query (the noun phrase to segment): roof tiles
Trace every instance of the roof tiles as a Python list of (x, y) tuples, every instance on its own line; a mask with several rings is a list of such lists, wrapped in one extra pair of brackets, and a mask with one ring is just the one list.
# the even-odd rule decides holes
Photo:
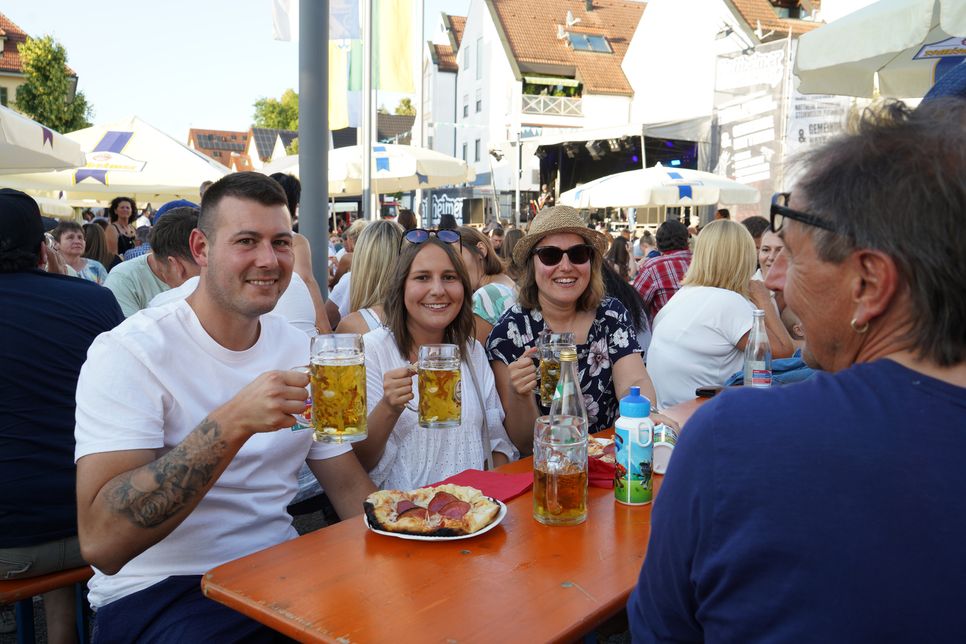
[[(775, 32), (760, 40), (764, 41), (775, 40), (786, 37), (790, 29), (793, 36), (799, 36), (821, 26), (821, 22), (794, 19), (780, 18), (771, 3), (767, 0), (730, 0), (739, 17), (743, 19), (752, 30), (756, 29), (759, 24), (763, 33)], [(817, 2), (813, 2), (817, 9), (821, 5)]]

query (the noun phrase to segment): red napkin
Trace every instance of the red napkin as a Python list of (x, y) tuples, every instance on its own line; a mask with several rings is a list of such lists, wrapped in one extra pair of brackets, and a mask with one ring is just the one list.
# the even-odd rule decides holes
[(589, 485), (591, 486), (609, 489), (613, 489), (616, 467), (614, 463), (607, 463), (597, 458), (589, 458), (589, 466), (588, 471)]
[(532, 472), (513, 474), (469, 469), (434, 484), (436, 486), (448, 483), (472, 487), (478, 489), (486, 496), (505, 502), (525, 492), (531, 488), (533, 483), (533, 476)]

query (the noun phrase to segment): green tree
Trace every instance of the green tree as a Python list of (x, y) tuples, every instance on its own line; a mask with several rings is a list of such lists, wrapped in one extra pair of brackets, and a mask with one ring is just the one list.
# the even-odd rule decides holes
[(15, 103), (17, 109), (46, 126), (63, 133), (91, 126), (92, 110), (82, 92), (76, 92), (72, 100), (70, 96), (71, 86), (75, 79), (68, 70), (66, 49), (47, 34), (39, 39), (29, 38), (18, 46), (26, 82), (18, 88)]
[(258, 99), (254, 104), (255, 111), (254, 116), (254, 127), (290, 130), (297, 130), (299, 121), (299, 96), (293, 89), (286, 89), (280, 99), (269, 98), (265, 97)]
[(416, 110), (412, 103), (411, 98), (405, 97), (400, 100), (400, 102), (395, 109), (395, 115), (416, 115)]

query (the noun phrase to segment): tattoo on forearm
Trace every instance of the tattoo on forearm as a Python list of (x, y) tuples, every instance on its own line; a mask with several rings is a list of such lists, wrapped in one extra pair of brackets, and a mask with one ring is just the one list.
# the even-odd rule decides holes
[(106, 491), (106, 497), (112, 510), (129, 518), (135, 525), (146, 528), (155, 527), (175, 515), (201, 493), (212, 480), (219, 461), (227, 445), (222, 436), (222, 431), (217, 423), (206, 418), (183, 442), (159, 459), (115, 479)]

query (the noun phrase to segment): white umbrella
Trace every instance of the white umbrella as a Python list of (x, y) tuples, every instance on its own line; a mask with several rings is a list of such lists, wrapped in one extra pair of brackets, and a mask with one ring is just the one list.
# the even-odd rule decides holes
[[(459, 184), (475, 179), (475, 170), (464, 161), (430, 149), (394, 144), (374, 144), (373, 148), (372, 163), (373, 191), (379, 194), (402, 192)], [(329, 150), (329, 194), (334, 195), (362, 195), (362, 149), (358, 145)], [(293, 155), (269, 163), (260, 170), (266, 174), (281, 172), (299, 176), (298, 155)]]
[(139, 202), (151, 201), (157, 203), (179, 198), (199, 200), (198, 188), (204, 180), (215, 181), (230, 172), (226, 167), (191, 149), (136, 117), (106, 125), (100, 125), (70, 133), (66, 137), (76, 142), (86, 153), (86, 164), (76, 170), (0, 176), (0, 185), (29, 190), (63, 192), (72, 200), (85, 199), (108, 200), (115, 196), (129, 196)]
[(794, 71), (800, 80), (799, 91), (808, 94), (834, 94), (850, 96), (873, 97), (877, 75), (880, 96), (899, 98), (922, 97), (942, 75), (966, 57), (966, 0), (880, 0), (875, 3), (801, 36)]
[(673, 206), (758, 203), (760, 195), (758, 190), (732, 180), (706, 172), (658, 165), (652, 167), (618, 173), (600, 178), (561, 194), (558, 203), (578, 208)]
[(85, 157), (79, 145), (66, 137), (8, 108), (0, 106), (0, 174), (47, 171), (78, 167), (85, 164)]

